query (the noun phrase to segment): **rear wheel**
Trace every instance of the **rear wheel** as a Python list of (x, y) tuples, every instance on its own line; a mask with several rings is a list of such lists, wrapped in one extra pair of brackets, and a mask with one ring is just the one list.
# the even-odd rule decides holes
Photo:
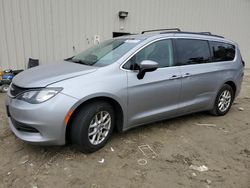
[(76, 115), (71, 125), (71, 132), (70, 132), (72, 143), (76, 145), (82, 152), (87, 153), (96, 151), (103, 147), (106, 143), (110, 137), (113, 131), (114, 125), (114, 119), (115, 117), (113, 108), (110, 104), (102, 101), (97, 101), (88, 104), (83, 107)]
[(217, 95), (215, 102), (214, 107), (212, 111), (211, 112), (210, 110), (211, 114), (219, 116), (225, 115), (230, 109), (233, 101), (234, 99), (234, 92), (231, 86), (226, 84), (225, 84), (220, 90)]

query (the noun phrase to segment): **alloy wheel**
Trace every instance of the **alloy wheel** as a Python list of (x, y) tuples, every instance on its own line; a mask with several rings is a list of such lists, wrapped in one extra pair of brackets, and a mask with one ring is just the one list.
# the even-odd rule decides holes
[(96, 113), (92, 119), (89, 126), (88, 133), (88, 138), (91, 144), (96, 145), (97, 145), (103, 142), (107, 136), (110, 130), (111, 126), (111, 116), (109, 112), (105, 111), (101, 111), (97, 113)]
[(231, 92), (228, 90), (224, 90), (221, 94), (219, 98), (218, 105), (219, 110), (222, 112), (224, 112), (229, 108), (232, 98)]

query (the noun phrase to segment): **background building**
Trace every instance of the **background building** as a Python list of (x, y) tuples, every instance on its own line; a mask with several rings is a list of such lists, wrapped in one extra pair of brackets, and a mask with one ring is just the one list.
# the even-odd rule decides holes
[[(22, 69), (26, 67), (29, 57), (38, 58), (42, 64), (69, 57), (79, 52), (100, 41), (111, 38), (115, 35), (120, 34), (114, 32), (133, 33), (139, 33), (143, 30), (149, 29), (178, 27), (186, 31), (209, 31), (215, 34), (222, 35), (237, 42), (240, 46), (243, 57), (247, 63), (250, 62), (250, 54), (248, 51), (250, 44), (250, 0), (0, 0), (0, 69)], [(118, 11), (123, 11), (128, 12), (128, 16), (123, 19), (118, 16)]]

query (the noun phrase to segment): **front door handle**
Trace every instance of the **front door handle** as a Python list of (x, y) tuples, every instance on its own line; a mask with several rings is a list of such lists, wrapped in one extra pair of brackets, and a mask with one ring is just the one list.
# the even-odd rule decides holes
[(172, 75), (170, 78), (170, 80), (178, 79), (182, 77), (179, 75)]

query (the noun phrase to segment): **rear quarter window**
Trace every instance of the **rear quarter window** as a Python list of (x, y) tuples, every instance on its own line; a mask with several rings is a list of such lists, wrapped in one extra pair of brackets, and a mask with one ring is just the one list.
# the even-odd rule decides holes
[(220, 42), (211, 41), (209, 42), (210, 44), (212, 57), (212, 61), (215, 62), (228, 61), (232, 61), (234, 59), (235, 55), (235, 46), (231, 44)]

